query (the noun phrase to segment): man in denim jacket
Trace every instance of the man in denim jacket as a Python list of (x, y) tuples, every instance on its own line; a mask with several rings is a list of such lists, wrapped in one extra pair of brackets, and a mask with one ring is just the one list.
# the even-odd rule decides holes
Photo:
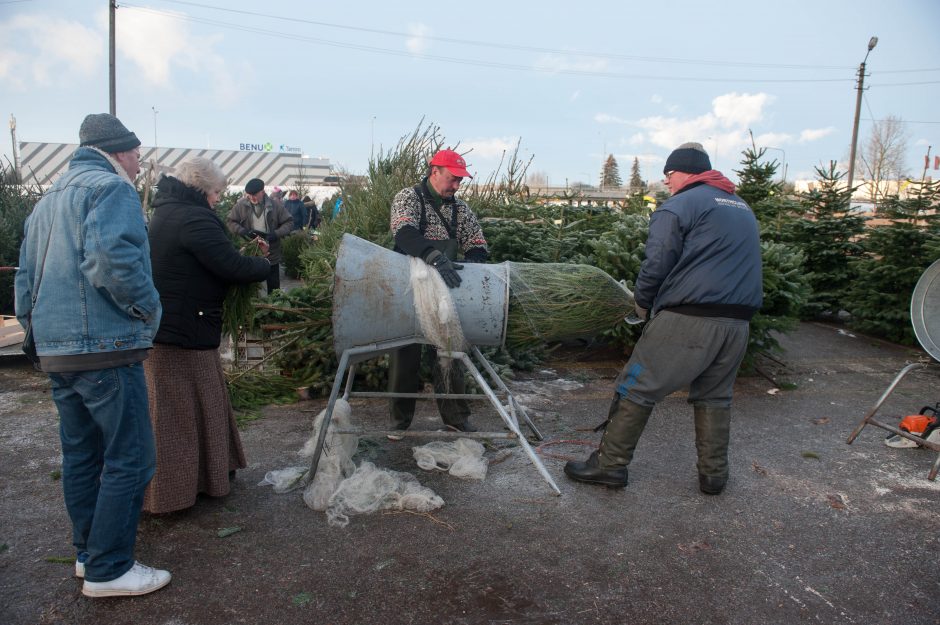
[(155, 453), (142, 360), (146, 359), (161, 316), (160, 299), (152, 281), (148, 238), (140, 200), (132, 181), (139, 172), (140, 140), (109, 113), (87, 115), (79, 130), (81, 145), (74, 153), (68, 169), (45, 194), (26, 221), (15, 284), (17, 316), (22, 324), (30, 323), (41, 365), (51, 380), (53, 398), (59, 412), (63, 460), (62, 475), (64, 497), (73, 528), (73, 542), (77, 552), (75, 575), (85, 578), (82, 593), (90, 597), (140, 595), (159, 589), (170, 581), (170, 573), (138, 564), (133, 557), (143, 493), (155, 470)]

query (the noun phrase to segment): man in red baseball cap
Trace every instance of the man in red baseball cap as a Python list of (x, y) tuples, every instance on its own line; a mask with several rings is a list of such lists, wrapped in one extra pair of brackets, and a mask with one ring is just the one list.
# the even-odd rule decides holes
[[(429, 160), (427, 176), (418, 184), (401, 190), (392, 201), (390, 226), (395, 239), (395, 251), (420, 258), (437, 270), (449, 288), (458, 288), (462, 282), (458, 272), (463, 266), (455, 262), (461, 255), (464, 262), (485, 262), (488, 257), (487, 244), (478, 220), (465, 201), (454, 197), (463, 179), (472, 177), (462, 156), (451, 149), (441, 149)], [(414, 344), (398, 349), (390, 355), (389, 390), (395, 393), (417, 393), (420, 383), (419, 373), (422, 355), (422, 345)], [(429, 346), (423, 351), (431, 358), (436, 392), (461, 394), (465, 393), (463, 367), (454, 362), (447, 375), (440, 371), (435, 349)], [(466, 400), (438, 399), (438, 408), (445, 424), (456, 430), (470, 432), (476, 430), (469, 422), (470, 409)], [(411, 425), (416, 399), (392, 399), (389, 405), (394, 429), (405, 430)]]
[(455, 151), (447, 149), (442, 149), (437, 152), (430, 161), (429, 165), (444, 167), (455, 176), (462, 178), (467, 177), (472, 178), (467, 169), (464, 158)]

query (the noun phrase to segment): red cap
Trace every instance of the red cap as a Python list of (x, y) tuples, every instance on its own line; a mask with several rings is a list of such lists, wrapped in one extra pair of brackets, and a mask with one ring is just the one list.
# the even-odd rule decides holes
[(445, 149), (439, 151), (434, 155), (429, 164), (433, 166), (442, 166), (448, 169), (454, 176), (461, 177), (467, 177), (472, 178), (466, 168), (466, 163), (463, 157), (453, 150)]

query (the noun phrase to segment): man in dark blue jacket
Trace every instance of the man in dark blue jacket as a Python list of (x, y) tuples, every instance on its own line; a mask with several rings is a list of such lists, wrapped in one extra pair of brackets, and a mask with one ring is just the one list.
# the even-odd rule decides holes
[(734, 381), (748, 344), (749, 321), (762, 305), (762, 272), (759, 233), (756, 218), (747, 204), (734, 193), (734, 184), (714, 169), (700, 143), (685, 143), (671, 153), (664, 168), (665, 181), (673, 196), (651, 215), (645, 258), (636, 281), (635, 300), (638, 314), (649, 321), (618, 381), (600, 446), (585, 462), (567, 462), (565, 474), (578, 481), (623, 488), (628, 482), (627, 466), (655, 404), (676, 390), (689, 388), (688, 402), (693, 404), (700, 490), (707, 494), (719, 494), (727, 483), (731, 405)]

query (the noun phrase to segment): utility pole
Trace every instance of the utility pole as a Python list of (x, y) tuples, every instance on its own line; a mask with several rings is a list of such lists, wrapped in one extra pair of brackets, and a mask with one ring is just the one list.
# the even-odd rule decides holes
[(847, 187), (850, 194), (852, 193), (856, 160), (856, 154), (861, 105), (864, 86), (865, 69), (866, 65), (867, 57), (877, 44), (878, 38), (874, 35), (869, 41), (866, 54), (858, 69), (857, 95), (853, 126), (848, 175), (847, 182)]
[(109, 0), (109, 92), (110, 114), (116, 116), (116, 100), (115, 43), (115, 20), (116, 0)]
[(16, 137), (16, 122), (15, 118), (11, 113), (9, 124), (11, 135), (13, 151), (12, 150), (13, 158), (13, 165), (14, 169), (13, 174), (15, 184), (20, 182), (17, 144)]

